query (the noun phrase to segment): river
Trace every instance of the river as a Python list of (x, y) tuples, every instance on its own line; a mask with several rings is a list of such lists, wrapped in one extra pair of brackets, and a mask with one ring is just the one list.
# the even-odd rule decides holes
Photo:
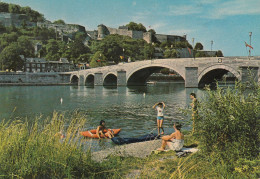
[[(165, 112), (164, 128), (166, 133), (173, 132), (172, 126), (174, 121), (180, 121), (183, 125), (183, 129), (190, 129), (191, 125), (190, 118), (185, 116), (181, 113), (180, 108), (188, 108), (190, 103), (189, 94), (192, 92), (198, 93), (198, 98), (203, 95), (204, 91), (196, 88), (185, 88), (183, 83), (164, 83), (158, 83), (146, 86), (126, 87), (108, 87), (98, 86), (94, 87), (78, 86), (4, 86), (0, 87), (0, 120), (18, 117), (26, 117), (30, 120), (34, 120), (36, 116), (42, 115), (45, 116), (51, 116), (54, 111), (61, 112), (71, 112), (75, 110), (79, 110), (87, 114), (88, 125), (85, 130), (94, 128), (98, 125), (100, 120), (105, 120), (108, 128), (121, 128), (120, 137), (134, 137), (143, 135), (152, 132), (156, 133), (156, 111), (151, 107), (157, 102), (164, 101), (166, 105)], [(97, 148), (111, 146), (111, 140), (104, 140), (105, 142), (98, 143)]]

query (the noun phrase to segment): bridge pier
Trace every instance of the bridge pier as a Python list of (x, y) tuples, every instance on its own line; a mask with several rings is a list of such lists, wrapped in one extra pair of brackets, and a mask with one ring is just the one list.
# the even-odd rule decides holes
[(79, 86), (84, 86), (85, 85), (84, 82), (84, 75), (79, 75), (78, 87)]
[(95, 73), (94, 76), (94, 85), (97, 86), (102, 86), (103, 84), (103, 77), (102, 76), (103, 74), (99, 72), (97, 73)]
[(126, 86), (127, 85), (126, 76), (126, 71), (117, 71), (117, 86)]
[(242, 83), (246, 82), (250, 82), (252, 80), (256, 82), (258, 82), (259, 74), (258, 75), (259, 67), (254, 67), (246, 66), (248, 67), (244, 66), (246, 67), (241, 67), (242, 75), (241, 74), (241, 79)]
[(198, 86), (198, 67), (185, 67), (185, 87), (188, 88), (197, 88)]

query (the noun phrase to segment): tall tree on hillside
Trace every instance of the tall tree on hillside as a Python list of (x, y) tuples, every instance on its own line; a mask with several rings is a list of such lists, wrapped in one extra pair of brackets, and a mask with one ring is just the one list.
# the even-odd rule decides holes
[(20, 70), (22, 69), (24, 62), (19, 55), (22, 53), (22, 49), (18, 43), (12, 43), (8, 46), (1, 52), (0, 57), (1, 64), (3, 64), (2, 68), (5, 70), (6, 69), (15, 71)]
[(49, 40), (48, 41), (48, 42), (46, 46), (46, 58), (47, 60), (58, 61), (60, 57), (60, 54), (58, 53), (59, 51), (59, 45), (57, 41), (53, 39)]
[(18, 38), (18, 34), (15, 32), (13, 32), (9, 34), (7, 33), (3, 33), (5, 34), (0, 35), (0, 48), (2, 48), (2, 49), (6, 47), (13, 42), (16, 42)]
[(138, 23), (132, 22), (130, 22), (130, 23), (125, 26), (127, 26), (129, 30), (138, 31), (148, 32), (147, 31), (145, 27), (144, 27), (142, 23), (136, 24)]
[(92, 58), (90, 63), (90, 67), (95, 68), (93, 67), (97, 67), (106, 66), (107, 64), (107, 60), (103, 53), (101, 51), (97, 51)]
[(0, 12), (9, 12), (9, 8), (8, 10), (9, 7), (9, 4), (8, 3), (0, 2)]
[(21, 10), (21, 7), (19, 5), (13, 4), (9, 4), (9, 9), (8, 9), (10, 13), (15, 13), (20, 14)]
[(33, 57), (34, 55), (34, 48), (32, 42), (28, 36), (20, 36), (17, 41), (19, 46), (21, 47), (22, 51), (21, 55), (24, 55), (26, 57)]

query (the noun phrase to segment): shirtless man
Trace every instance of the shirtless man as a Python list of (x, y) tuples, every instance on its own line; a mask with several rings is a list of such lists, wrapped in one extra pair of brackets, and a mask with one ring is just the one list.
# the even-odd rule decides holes
[(181, 150), (182, 146), (183, 148), (184, 140), (184, 136), (181, 132), (180, 129), (181, 131), (181, 124), (175, 124), (175, 122), (173, 127), (175, 131), (175, 132), (170, 135), (164, 136), (162, 138), (162, 143), (161, 147), (156, 150), (160, 151), (164, 151), (166, 146), (167, 145), (168, 145), (170, 149), (177, 151)]
[[(112, 138), (114, 137), (113, 133), (105, 127), (105, 122), (106, 121), (102, 120), (101, 119), (100, 124), (97, 128), (96, 133), (99, 139), (101, 139), (101, 137), (105, 137)], [(107, 131), (104, 135), (105, 128)]]

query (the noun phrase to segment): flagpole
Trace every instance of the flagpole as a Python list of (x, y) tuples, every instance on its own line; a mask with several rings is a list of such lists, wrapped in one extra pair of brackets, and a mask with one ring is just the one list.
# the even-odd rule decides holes
[[(249, 40), (250, 43), (250, 47), (251, 45), (251, 40), (252, 32), (249, 32), (250, 42)], [(251, 57), (251, 49), (249, 47), (249, 57)]]

